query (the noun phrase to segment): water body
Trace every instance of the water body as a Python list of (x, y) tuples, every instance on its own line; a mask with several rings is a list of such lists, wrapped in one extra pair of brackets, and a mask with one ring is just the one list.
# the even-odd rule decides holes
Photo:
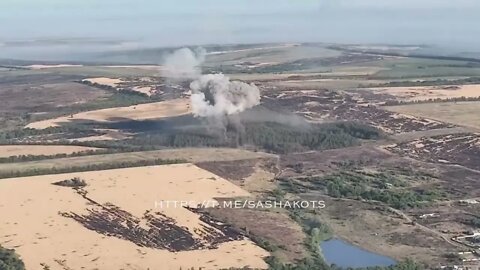
[(394, 265), (396, 262), (392, 259), (388, 257), (376, 254), (363, 249), (352, 245), (342, 240), (338, 239), (330, 239), (332, 240), (324, 241), (321, 245), (321, 249), (325, 259), (328, 264), (334, 264), (340, 267), (346, 268), (349, 267), (355, 268), (362, 267), (387, 266)]

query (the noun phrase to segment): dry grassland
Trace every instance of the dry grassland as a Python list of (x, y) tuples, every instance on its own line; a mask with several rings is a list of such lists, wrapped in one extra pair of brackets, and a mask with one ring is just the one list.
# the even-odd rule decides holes
[(396, 106), (388, 106), (388, 110), (404, 114), (427, 118), (450, 123), (457, 125), (470, 127), (480, 129), (480, 102), (449, 102), (447, 103), (438, 103), (416, 104)]
[(158, 119), (168, 117), (178, 116), (187, 114), (191, 112), (190, 107), (189, 99), (173, 99), (173, 100), (151, 103), (135, 105), (127, 107), (122, 107), (103, 109), (78, 113), (70, 116), (65, 116), (31, 123), (26, 126), (27, 128), (42, 129), (50, 127), (60, 126), (62, 123), (66, 123), (74, 121), (90, 121), (105, 122), (122, 120), (135, 120)]
[(452, 86), (447, 85), (443, 86), (436, 86), (414, 87), (398, 87), (376, 88), (370, 88), (370, 90), (378, 94), (387, 94), (392, 95), (396, 97), (402, 101), (419, 101), (433, 99), (446, 99), (464, 97), (480, 97), (480, 85), (470, 85)]
[[(181, 164), (89, 172), (7, 179), (0, 181), (0, 245), (9, 248), (15, 248), (25, 262), (27, 269), (38, 269), (47, 266), (51, 269), (158, 269), (176, 269), (191, 267), (213, 269), (250, 266), (256, 268), (267, 268), (263, 258), (269, 254), (246, 238), (232, 239), (214, 244), (210, 243), (210, 236), (218, 237), (221, 231), (202, 219), (200, 215), (185, 208), (159, 207), (155, 202), (171, 200), (201, 201), (242, 196), (250, 196), (248, 192), (217, 176), (190, 164)], [(206, 248), (176, 251), (139, 245), (116, 232), (100, 233), (104, 230), (109, 230), (110, 226), (102, 226), (93, 222), (99, 212), (102, 218), (118, 226), (129, 226), (138, 219), (138, 232), (145, 231), (149, 233), (151, 228), (157, 229), (151, 220), (146, 218), (147, 214), (167, 221), (167, 227), (177, 228)], [(79, 191), (72, 188), (53, 185), (51, 183), (80, 176), (88, 185)], [(114, 223), (123, 216), (131, 216), (131, 220), (121, 223)], [(149, 241), (158, 241), (158, 237)], [(127, 235), (133, 231), (126, 230)]]

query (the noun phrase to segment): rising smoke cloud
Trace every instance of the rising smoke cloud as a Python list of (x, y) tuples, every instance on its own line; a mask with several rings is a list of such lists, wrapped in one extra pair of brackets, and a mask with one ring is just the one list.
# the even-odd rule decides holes
[(260, 103), (260, 93), (258, 88), (253, 84), (248, 84), (237, 81), (230, 81), (229, 78), (222, 74), (201, 75), (197, 80), (193, 81), (190, 85), (192, 93), (191, 97), (192, 109), (194, 115), (204, 117), (220, 117), (239, 113), (247, 109), (251, 108)]
[(187, 48), (183, 48), (175, 51), (171, 54), (166, 57), (165, 58), (163, 65), (165, 68), (165, 76), (169, 78), (177, 80), (188, 79), (194, 79), (198, 78), (201, 74), (201, 66), (205, 60), (206, 55), (206, 51), (202, 48), (198, 48), (194, 50)]
[(205, 59), (205, 50), (199, 49), (193, 51), (187, 48), (183, 48), (176, 51), (167, 57), (164, 64), (167, 70), (167, 76), (176, 79), (193, 79), (190, 85), (191, 95), (191, 105), (193, 114), (197, 117), (206, 117), (219, 119), (223, 119), (227, 116), (237, 114), (255, 106), (260, 103), (260, 92), (257, 86), (238, 81), (232, 81), (226, 76), (222, 74), (213, 74), (201, 75), (201, 66)]

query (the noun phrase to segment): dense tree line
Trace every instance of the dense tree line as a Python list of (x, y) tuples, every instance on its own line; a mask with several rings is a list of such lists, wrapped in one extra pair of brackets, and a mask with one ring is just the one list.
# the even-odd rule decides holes
[(432, 98), (424, 100), (400, 101), (402, 100), (392, 100), (386, 101), (383, 105), (383, 106), (387, 106), (408, 105), (415, 104), (436, 103), (441, 103), (458, 102), (479, 101), (480, 101), (480, 92), (478, 97), (463, 97), (465, 96), (460, 97), (444, 98)]
[(327, 265), (322, 259), (318, 258), (312, 258), (304, 259), (295, 264), (283, 264), (274, 258), (270, 258), (266, 261), (269, 265), (269, 270), (422, 270), (426, 268), (423, 265), (415, 262), (413, 260), (407, 259), (396, 264), (391, 266), (386, 267), (376, 266), (378, 267), (355, 268), (342, 268), (335, 265)]
[(35, 168), (26, 170), (16, 171), (8, 171), (0, 172), (0, 179), (5, 178), (9, 178), (40, 175), (56, 174), (76, 172), (93, 171), (113, 169), (133, 167), (160, 165), (171, 164), (185, 163), (188, 161), (181, 159), (153, 159), (151, 160), (123, 161), (113, 161), (109, 163), (90, 164), (57, 168), (58, 167), (46, 168)]
[(18, 139), (25, 138), (25, 137), (45, 135), (58, 133), (73, 132), (80, 132), (85, 131), (85, 128), (79, 127), (64, 126), (60, 127), (51, 127), (44, 129), (38, 129), (26, 128), (11, 130), (0, 132), (0, 142), (3, 144), (9, 144), (13, 143), (9, 140)]
[[(383, 136), (382, 132), (375, 128), (364, 124), (353, 122), (341, 122), (322, 124), (307, 124), (295, 126), (273, 122), (252, 122), (246, 123), (240, 127), (212, 128), (202, 125), (186, 128), (152, 128), (148, 130), (142, 130), (142, 124), (148, 127), (149, 123), (138, 122), (125, 124), (125, 128), (129, 131), (137, 133), (133, 138), (120, 141), (79, 142), (74, 141), (74, 137), (67, 141), (67, 137), (80, 134), (91, 135), (93, 128), (107, 128), (103, 126), (97, 126), (90, 124), (68, 124), (57, 127), (51, 127), (44, 129), (33, 129), (29, 128), (0, 132), (0, 144), (40, 144), (31, 139), (31, 137), (47, 138), (53, 140), (52, 136), (60, 136), (64, 138), (48, 143), (54, 145), (72, 145), (102, 148), (113, 148), (119, 151), (136, 151), (155, 150), (165, 147), (229, 147), (252, 146), (271, 152), (282, 153), (310, 150), (319, 150), (346, 147), (358, 144), (359, 140), (377, 139)], [(26, 156), (0, 160), (0, 162), (21, 161), (43, 159), (49, 157), (39, 157)], [(139, 125), (138, 130), (134, 127)], [(55, 158), (64, 156), (59, 155)]]
[(1, 246), (0, 247), (0, 270), (24, 270), (25, 266), (23, 262), (15, 252), (15, 251), (10, 249), (6, 249)]
[(114, 94), (118, 92), (119, 93), (129, 95), (135, 95), (139, 96), (143, 98), (148, 98), (149, 96), (144, 93), (127, 88), (121, 87), (114, 87), (109, 85), (101, 84), (93, 82), (86, 80), (76, 81), (80, 83), (97, 88), (113, 92)]
[(25, 128), (21, 128), (10, 130), (5, 130), (0, 132), (0, 145), (15, 144), (39, 144), (34, 140), (29, 140), (33, 137), (50, 137), (53, 135), (61, 135), (62, 140), (48, 142), (48, 144), (63, 144), (71, 142), (66, 139), (73, 139), (76, 137), (70, 138), (74, 135), (77, 137), (84, 137), (89, 136), (98, 135), (99, 133), (93, 130), (90, 126), (72, 123), (66, 123), (60, 126), (50, 127), (43, 129)]
[(297, 129), (286, 126), (281, 126), (274, 124), (265, 124), (253, 124), (246, 127), (244, 137), (240, 139), (248, 144), (252, 144), (263, 148), (269, 151), (281, 153), (315, 149), (319, 150), (323, 149), (340, 148), (355, 145), (356, 141), (354, 136), (338, 126), (330, 125), (325, 125), (321, 127), (301, 129)]
[(89, 150), (80, 152), (76, 152), (69, 154), (62, 153), (51, 155), (20, 155), (5, 157), (0, 158), (0, 164), (3, 163), (11, 163), (31, 161), (35, 161), (49, 159), (53, 159), (71, 157), (75, 157), (91, 155), (98, 155), (103, 154), (118, 153), (119, 151), (115, 149), (102, 149), (100, 150)]
[[(96, 150), (90, 150), (75, 152), (68, 154), (62, 153), (50, 155), (20, 155), (5, 157), (0, 158), (0, 164), (5, 163), (12, 163), (21, 162), (36, 161), (50, 159), (77, 157), (97, 155), (113, 154), (118, 153), (126, 153), (140, 151), (152, 150), (151, 148), (147, 149), (140, 147), (126, 147), (124, 148), (103, 148)], [(46, 144), (40, 144), (45, 146)], [(52, 144), (47, 144), (48, 146)], [(71, 145), (76, 145), (75, 143)]]
[(160, 146), (171, 147), (228, 147), (253, 146), (270, 152), (281, 153), (310, 150), (319, 150), (346, 147), (359, 144), (359, 139), (379, 139), (383, 134), (378, 130), (372, 127), (357, 123), (347, 122), (343, 122), (327, 124), (313, 125), (306, 127), (300, 127), (287, 125), (271, 122), (264, 122), (262, 123), (246, 123), (242, 130), (234, 129), (220, 130), (214, 131), (203, 128), (185, 130), (181, 129), (168, 131), (148, 132), (139, 135), (134, 138), (120, 142), (116, 142), (116, 144), (124, 144), (136, 146), (149, 146), (156, 147)]

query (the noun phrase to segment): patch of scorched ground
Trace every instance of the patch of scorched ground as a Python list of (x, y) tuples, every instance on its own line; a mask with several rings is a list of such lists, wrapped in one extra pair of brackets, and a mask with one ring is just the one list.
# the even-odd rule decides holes
[(450, 235), (451, 237), (465, 233), (476, 229), (476, 226), (472, 223), (476, 218), (479, 209), (478, 208), (479, 201), (475, 200), (470, 200), (470, 203), (462, 203), (459, 201), (452, 203), (444, 203), (434, 204), (420, 208), (411, 209), (406, 213), (410, 216), (418, 223), (440, 232)]
[(480, 134), (474, 133), (463, 133), (465, 134), (442, 135), (441, 136), (427, 137), (408, 142), (387, 146), (386, 149), (392, 152), (402, 155), (425, 161), (446, 164), (454, 164), (461, 165), (467, 168), (475, 170), (480, 170)]
[(390, 159), (395, 158), (392, 154), (377, 148), (369, 146), (361, 146), (357, 147), (351, 147), (344, 149), (337, 149), (322, 151), (312, 151), (304, 153), (294, 153), (282, 155), (280, 161), (281, 172), (279, 173), (278, 177), (296, 177), (320, 175), (338, 170), (340, 164), (346, 162), (351, 162), (361, 164), (365, 166), (370, 166), (377, 165)]
[(453, 125), (433, 120), (410, 116), (385, 110), (378, 106), (371, 104), (366, 104), (359, 101), (347, 94), (326, 90), (285, 91), (280, 91), (271, 89), (265, 92), (263, 102), (266, 107), (292, 111), (313, 121), (326, 121), (330, 120), (357, 121), (365, 123), (377, 127), (390, 134), (396, 134), (417, 131), (421, 131), (454, 127)]
[(287, 214), (273, 211), (267, 211), (259, 209), (238, 209), (210, 208), (207, 213), (237, 228), (241, 228), (248, 232), (249, 236), (257, 237), (277, 247), (276, 252), (276, 256), (287, 262), (293, 262), (304, 257), (309, 253), (306, 251), (305, 242), (306, 238), (299, 224), (292, 220)]

